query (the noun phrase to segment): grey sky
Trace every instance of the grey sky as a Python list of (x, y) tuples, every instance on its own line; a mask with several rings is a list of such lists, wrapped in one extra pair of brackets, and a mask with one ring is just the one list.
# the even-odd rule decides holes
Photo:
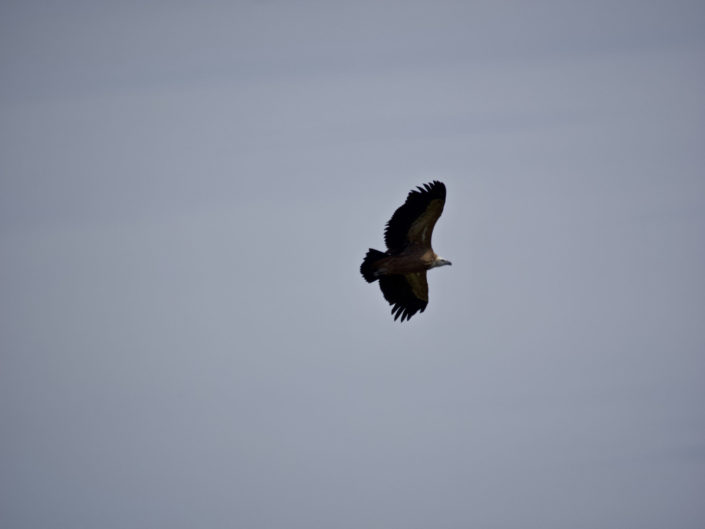
[[(0, 8), (0, 515), (3, 527), (221, 528), (701, 528), (705, 522), (705, 385), (705, 151), (705, 9), (701, 2), (261, 2), (101, 3), (77, 2), (4, 2)], [(377, 286), (364, 283), (357, 270), (368, 247), (381, 248), (384, 224), (411, 188), (436, 178), (447, 183), (449, 200), (434, 233), (434, 248), (455, 265), (430, 272), (430, 305), (408, 323), (395, 324)]]

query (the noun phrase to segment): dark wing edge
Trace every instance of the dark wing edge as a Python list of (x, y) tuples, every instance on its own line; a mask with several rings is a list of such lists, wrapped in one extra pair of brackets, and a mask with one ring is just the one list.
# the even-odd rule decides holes
[(425, 213), (433, 200), (440, 200), (440, 208), (436, 208), (428, 220), (431, 224), (431, 228), (442, 212), (442, 206), (446, 197), (446, 187), (441, 181), (433, 181), (410, 191), (404, 204), (397, 209), (386, 225), (384, 236), (386, 246), (391, 252), (400, 251), (409, 243), (409, 232), (416, 221)]
[(423, 312), (428, 304), (428, 287), (426, 279), (426, 272), (419, 272), (412, 274), (383, 276), (379, 278), (380, 288), (385, 298), (392, 307), (392, 313), (395, 321), (401, 317), (401, 322), (408, 320), (418, 312)]

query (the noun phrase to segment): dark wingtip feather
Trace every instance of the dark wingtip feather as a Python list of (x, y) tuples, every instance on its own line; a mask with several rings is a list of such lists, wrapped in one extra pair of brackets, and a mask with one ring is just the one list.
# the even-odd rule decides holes
[(435, 180), (433, 181), (422, 185), (417, 187), (417, 190), (412, 191), (408, 194), (410, 195), (413, 193), (428, 193), (431, 199), (446, 199), (446, 188), (444, 184), (439, 181)]
[(408, 320), (417, 313), (424, 312), (426, 305), (420, 306), (405, 306), (398, 304), (392, 308), (391, 314), (394, 316), (394, 321), (397, 321), (401, 316), (400, 323)]

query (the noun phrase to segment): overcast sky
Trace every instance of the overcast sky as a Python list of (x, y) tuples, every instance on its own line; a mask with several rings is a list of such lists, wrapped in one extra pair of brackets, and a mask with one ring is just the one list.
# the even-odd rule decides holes
[[(0, 524), (7, 529), (65, 528), (426, 529), (703, 528), (705, 522), (705, 9), (701, 1), (479, 2), (302, 1), (246, 2), (2, 2), (0, 16)], [(411, 188), (436, 178), (446, 183), (449, 198), (434, 235), (434, 249), (454, 265), (429, 272), (430, 304), (407, 323), (394, 322), (377, 285), (366, 284), (357, 270), (368, 247), (383, 249), (383, 226)]]

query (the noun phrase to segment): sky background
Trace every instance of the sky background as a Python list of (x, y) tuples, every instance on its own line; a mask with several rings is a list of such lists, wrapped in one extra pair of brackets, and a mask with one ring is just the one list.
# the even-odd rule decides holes
[[(700, 1), (482, 2), (81, 2), (3, 2), (0, 7), (0, 520), (4, 528), (417, 528), (702, 528), (705, 523), (705, 8)], [(383, 226), (411, 188), (434, 179), (446, 182), (449, 198), (434, 235), (434, 249), (454, 265), (429, 272), (430, 304), (404, 325), (394, 321), (377, 285), (367, 285), (357, 271), (367, 248), (382, 248)]]

